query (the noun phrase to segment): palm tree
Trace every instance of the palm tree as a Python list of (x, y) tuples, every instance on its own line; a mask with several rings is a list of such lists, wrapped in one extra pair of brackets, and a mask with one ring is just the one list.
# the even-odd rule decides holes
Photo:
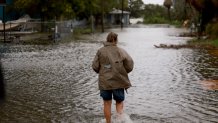
[(164, 2), (164, 6), (167, 8), (168, 12), (168, 16), (170, 21), (171, 21), (170, 10), (171, 7), (173, 3), (172, 4), (172, 0), (165, 0)]

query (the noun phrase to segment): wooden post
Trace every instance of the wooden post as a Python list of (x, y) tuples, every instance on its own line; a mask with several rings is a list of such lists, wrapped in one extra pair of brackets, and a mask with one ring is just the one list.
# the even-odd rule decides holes
[(3, 6), (3, 27), (4, 39), (4, 43), (6, 43), (6, 39), (5, 26), (5, 6)]
[(94, 33), (94, 18), (92, 14), (91, 15), (91, 32)]

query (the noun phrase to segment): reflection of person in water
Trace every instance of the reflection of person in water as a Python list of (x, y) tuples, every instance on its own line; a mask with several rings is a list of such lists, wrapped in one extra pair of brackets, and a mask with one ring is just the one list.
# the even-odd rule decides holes
[(2, 66), (0, 63), (0, 102), (2, 102), (4, 100), (5, 96), (5, 91), (4, 84), (4, 80), (2, 68)]

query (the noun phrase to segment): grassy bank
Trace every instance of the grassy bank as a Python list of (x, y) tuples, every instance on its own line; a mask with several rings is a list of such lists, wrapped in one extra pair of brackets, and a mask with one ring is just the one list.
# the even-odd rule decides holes
[(188, 44), (193, 45), (193, 44), (202, 45), (209, 45), (214, 46), (218, 48), (218, 38), (216, 39), (205, 39), (207, 40), (202, 39), (198, 40), (199, 39), (195, 39), (188, 41)]
[(151, 17), (153, 18), (150, 17), (148, 18), (144, 18), (143, 23), (144, 24), (167, 24), (174, 25), (176, 27), (181, 27), (182, 23), (181, 21), (175, 20), (169, 21), (171, 20), (161, 17)]
[(91, 28), (74, 28), (73, 33), (73, 34), (77, 35), (88, 34), (92, 33), (92, 32)]
[(196, 45), (200, 46), (205, 49), (209, 49), (208, 52), (210, 54), (214, 56), (218, 57), (218, 37), (217, 39), (213, 39), (201, 40), (195, 40), (197, 39), (189, 41), (188, 40), (188, 45)]
[(212, 40), (212, 45), (216, 46), (217, 48), (218, 46), (218, 39), (214, 39), (216, 40)]

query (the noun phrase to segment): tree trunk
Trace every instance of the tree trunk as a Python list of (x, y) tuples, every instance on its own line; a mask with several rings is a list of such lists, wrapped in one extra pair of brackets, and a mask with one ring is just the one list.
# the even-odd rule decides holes
[(168, 13), (169, 20), (171, 23), (171, 19), (170, 8), (167, 9)]

